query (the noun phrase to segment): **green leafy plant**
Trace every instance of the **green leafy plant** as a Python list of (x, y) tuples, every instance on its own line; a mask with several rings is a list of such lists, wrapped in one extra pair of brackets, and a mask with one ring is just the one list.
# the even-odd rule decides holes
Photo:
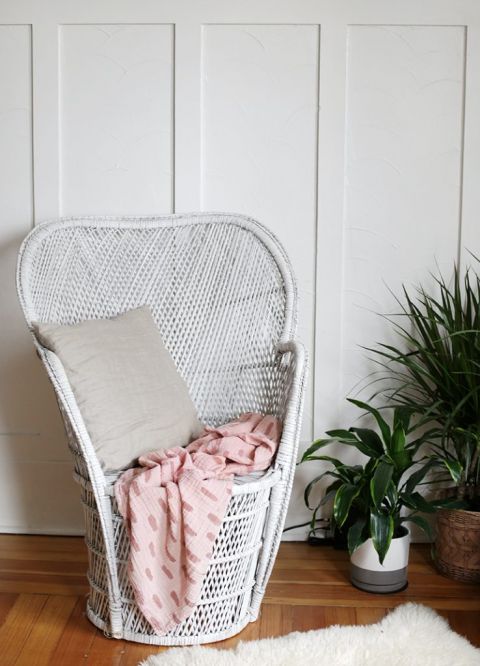
[(404, 286), (403, 291), (405, 302), (398, 301), (401, 308), (400, 317), (387, 317), (400, 337), (399, 345), (381, 344), (371, 350), (382, 369), (382, 379), (388, 381), (389, 389), (383, 392), (390, 404), (402, 405), (415, 414), (421, 423), (429, 428), (427, 438), (431, 441), (432, 459), (437, 461), (446, 473), (456, 489), (456, 498), (465, 500), (465, 508), (480, 510), (480, 277), (474, 270), (468, 268), (462, 277), (459, 268), (455, 265), (452, 283), (447, 283), (443, 276), (434, 277), (436, 289), (432, 295), (420, 286), (412, 297)]
[[(410, 428), (411, 409), (399, 406), (394, 410), (392, 425), (386, 421), (378, 410), (366, 403), (351, 399), (351, 403), (371, 414), (374, 418), (379, 430), (355, 427), (327, 431), (327, 438), (315, 440), (299, 462), (322, 461), (329, 463), (332, 467), (315, 477), (306, 487), (304, 497), (307, 507), (313, 510), (311, 525), (313, 530), (315, 525), (318, 511), (328, 500), (333, 500), (333, 519), (340, 529), (346, 529), (350, 555), (370, 537), (379, 556), (382, 563), (393, 538), (404, 534), (404, 523), (409, 521), (415, 523), (430, 536), (430, 525), (420, 513), (434, 512), (438, 504), (427, 501), (418, 491), (418, 486), (427, 483), (425, 479), (431, 469), (440, 464), (430, 456), (416, 457), (425, 439), (423, 434), (409, 441), (409, 437), (415, 428)], [(334, 442), (353, 448), (369, 458), (365, 464), (348, 465), (338, 459), (327, 455), (319, 455), (320, 450)], [(311, 491), (326, 475), (332, 479), (316, 508), (310, 506)], [(402, 509), (410, 510), (410, 514), (402, 515)]]

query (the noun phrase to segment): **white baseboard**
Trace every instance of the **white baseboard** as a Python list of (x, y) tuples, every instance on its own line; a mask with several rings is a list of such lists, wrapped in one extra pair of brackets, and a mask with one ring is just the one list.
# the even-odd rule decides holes
[(286, 531), (282, 535), (282, 541), (306, 541), (308, 536), (308, 531), (306, 527), (302, 528), (298, 528)]

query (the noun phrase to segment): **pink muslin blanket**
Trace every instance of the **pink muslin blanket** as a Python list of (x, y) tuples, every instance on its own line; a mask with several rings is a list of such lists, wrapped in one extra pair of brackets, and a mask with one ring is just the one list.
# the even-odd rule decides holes
[(206, 427), (201, 437), (184, 448), (178, 447), (149, 453), (139, 459), (141, 467), (127, 470), (118, 480), (115, 486), (115, 493), (120, 512), (125, 520), (130, 536), (129, 578), (139, 607), (157, 634), (164, 634), (189, 616), (199, 599), (202, 585), (231, 494), (234, 474), (243, 474), (268, 469), (280, 440), (281, 424), (275, 417), (252, 413), (241, 415), (238, 420), (217, 428)]

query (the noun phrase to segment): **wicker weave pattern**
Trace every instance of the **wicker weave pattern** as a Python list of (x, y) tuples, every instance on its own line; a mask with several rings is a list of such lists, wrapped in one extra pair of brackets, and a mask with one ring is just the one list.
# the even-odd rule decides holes
[[(270, 489), (278, 480), (278, 472), (256, 488), (251, 488), (249, 492), (234, 495), (214, 548), (213, 556), (198, 605), (190, 617), (168, 634), (174, 644), (180, 639), (188, 639), (192, 633), (213, 636), (229, 629), (232, 623), (236, 624), (242, 620), (242, 608), (250, 595), (252, 565), (255, 566), (261, 544), (262, 529), (269, 502)], [(89, 550), (89, 581), (96, 594), (89, 597), (89, 613), (102, 620), (108, 627), (108, 593), (105, 554), (101, 532), (98, 528), (97, 511), (93, 494), (85, 485), (82, 489), (82, 499), (86, 513), (87, 534), (86, 539)], [(129, 548), (129, 541), (120, 516), (113, 501), (113, 517), (117, 559), (117, 566), (124, 625), (139, 640), (145, 634), (155, 639), (155, 634), (135, 604), (133, 592), (129, 584), (127, 571)]]
[(103, 475), (59, 358), (34, 341), (55, 389), (74, 460), (75, 478), (80, 484), (85, 513), (91, 591), (87, 610), (90, 620), (114, 637), (162, 645), (193, 644), (227, 638), (256, 618), (278, 547), (290, 493), (299, 434), (306, 362), (303, 348), (294, 340), (296, 297), (291, 269), (285, 253), (274, 237), (256, 222), (240, 216), (209, 214), (152, 218), (62, 220), (38, 226), (23, 243), (18, 266), (18, 290), (29, 328), (34, 320), (74, 323), (89, 318), (105, 318), (145, 304), (149, 305), (165, 343), (187, 383), (201, 418), (211, 426), (225, 422), (248, 410), (274, 414), (284, 421), (284, 429), (273, 472), (248, 484), (236, 484), (198, 604), (189, 618), (164, 637), (155, 635), (134, 602), (126, 573), (129, 541), (112, 495), (113, 478)]
[(437, 537), (435, 549), (435, 561), (438, 569), (444, 574), (454, 579), (466, 582), (480, 582), (480, 514), (474, 511), (441, 509), (437, 514)]

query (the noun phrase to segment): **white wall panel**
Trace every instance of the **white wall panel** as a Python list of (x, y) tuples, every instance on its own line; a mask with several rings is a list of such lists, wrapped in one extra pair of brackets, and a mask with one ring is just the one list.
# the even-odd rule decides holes
[[(202, 205), (204, 210), (231, 210), (253, 216), (275, 232), (288, 250), (299, 284), (300, 312), (299, 334), (311, 351), (313, 347), (313, 316), (315, 268), (316, 187), (319, 31), (317, 26), (270, 25), (214, 25), (203, 27), (202, 110)], [(304, 436), (310, 438), (312, 421), (311, 394), (309, 389), (305, 411)]]
[[(74, 489), (71, 477), (71, 467), (65, 447), (63, 431), (51, 389), (34, 351), (15, 293), (15, 269), (17, 254), (21, 241), (31, 228), (33, 219), (32, 144), (32, 106), (31, 27), (24, 25), (1, 25), (0, 30), (0, 306), (1, 314), (0, 345), (0, 528), (15, 531), (42, 529), (78, 531), (81, 527), (81, 509), (76, 505), (66, 516), (64, 512), (47, 511), (47, 507), (58, 506), (59, 499), (73, 507), (73, 500), (78, 501), (78, 491)], [(49, 499), (39, 489), (44, 475), (48, 476)]]
[(171, 212), (173, 207), (173, 25), (67, 25), (60, 28), (61, 172), (61, 214), (130, 214)]
[(359, 345), (371, 346), (377, 340), (385, 340), (388, 332), (385, 322), (374, 313), (399, 311), (387, 286), (399, 295), (402, 283), (426, 282), (428, 269), (434, 270), (436, 262), (448, 275), (457, 256), (460, 218), (463, 122), (465, 30), (461, 27), (413, 26), (351, 26), (348, 33), (345, 202), (343, 354), (342, 391), (348, 394), (357, 381), (365, 377), (372, 369)]
[(31, 146), (32, 141), (31, 72), (31, 27), (27, 25), (0, 25), (0, 139), (1, 143), (0, 162), (0, 201), (1, 231), (3, 239), (8, 240), (8, 236), (17, 235), (23, 231), (28, 230), (32, 223), (32, 169)]
[[(1, 530), (5, 532), (68, 534), (82, 534), (84, 518), (80, 500), (79, 488), (72, 479), (71, 462), (58, 462), (44, 460), (40, 463), (32, 459), (30, 460), (15, 460), (9, 468), (0, 467), (0, 477), (2, 504), (2, 517)], [(36, 441), (37, 448), (43, 447), (43, 442)]]

